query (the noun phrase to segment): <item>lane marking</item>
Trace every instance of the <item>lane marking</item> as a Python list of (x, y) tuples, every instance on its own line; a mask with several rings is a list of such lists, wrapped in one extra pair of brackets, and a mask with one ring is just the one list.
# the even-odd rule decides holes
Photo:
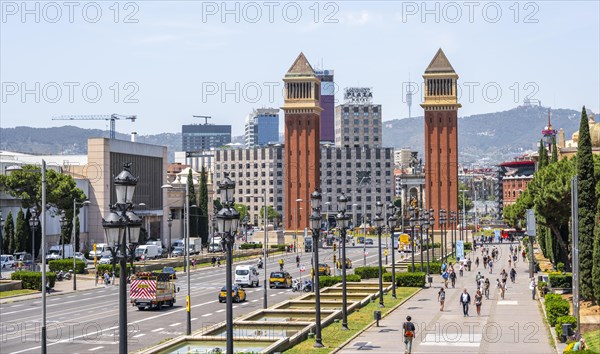
[(104, 348), (103, 346), (99, 346), (97, 347), (95, 347), (88, 350), (90, 351), (94, 351)]
[(174, 323), (168, 326), (172, 327), (182, 324), (180, 323)]
[(191, 321), (193, 321), (197, 320), (197, 318), (191, 318)]
[(255, 299), (253, 300), (250, 301), (252, 302), (256, 302), (259, 300)]
[(133, 338), (137, 338), (147, 335), (144, 333), (139, 333), (141, 334), (134, 335)]
[(222, 309), (215, 311), (218, 313), (226, 311), (224, 310), (226, 309)]
[(152, 332), (158, 332), (164, 329), (165, 328), (158, 328), (156, 329), (150, 331)]
[(205, 314), (200, 317), (207, 317), (212, 315), (212, 313), (207, 313), (209, 314)]

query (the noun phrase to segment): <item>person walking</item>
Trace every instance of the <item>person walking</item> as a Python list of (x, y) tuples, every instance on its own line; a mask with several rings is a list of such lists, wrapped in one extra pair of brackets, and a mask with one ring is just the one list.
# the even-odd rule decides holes
[(404, 336), (405, 350), (405, 354), (411, 354), (412, 352), (412, 343), (415, 336), (415, 330), (416, 332), (415, 326), (411, 321), (411, 316), (407, 316), (406, 318), (406, 322), (403, 323)]
[(105, 271), (104, 275), (104, 279), (105, 287), (109, 287), (108, 286), (110, 283), (110, 277), (108, 271)]
[(480, 312), (482, 303), (482, 298), (483, 298), (482, 294), (480, 290), (478, 290), (475, 296), (475, 303), (476, 307), (477, 315), (480, 316)]
[(516, 273), (516, 271), (514, 267), (513, 267), (510, 272), (510, 276), (512, 283), (515, 283)]
[(479, 271), (478, 274), (476, 276), (476, 286), (479, 286), (479, 282), (482, 277), (483, 277)]
[(484, 269), (487, 269), (488, 259), (487, 255), (485, 255), (482, 257)]
[(490, 258), (488, 265), (489, 269), (489, 274), (492, 274), (493, 266), (493, 262)]
[(479, 266), (479, 257), (476, 257), (475, 262), (476, 268), (480, 267)]
[(471, 271), (471, 267), (472, 263), (470, 257), (467, 259), (467, 267), (468, 271)]
[(522, 256), (523, 262), (526, 262), (526, 253), (524, 249), (521, 254)]
[(443, 271), (442, 275), (443, 281), (444, 279), (444, 284), (445, 288), (448, 288), (448, 284), (449, 274), (447, 271)]
[(490, 283), (489, 278), (486, 278), (484, 282), (484, 292), (486, 299), (489, 299), (489, 293)]
[(453, 289), (454, 288), (455, 288), (456, 277), (456, 273), (453, 271), (451, 271), (449, 276), (450, 278), (451, 284)]
[(98, 270), (96, 270), (95, 275), (95, 286), (97, 286), (99, 281), (100, 273)]
[(536, 284), (534, 278), (531, 278), (531, 283), (530, 281), (529, 289), (531, 290), (532, 294), (532, 300), (533, 300), (537, 299), (535, 297), (536, 294), (535, 290)]
[(442, 311), (444, 310), (444, 306), (446, 294), (444, 288), (440, 288), (439, 292), (438, 293), (438, 301), (440, 304), (440, 311)]
[(459, 276), (462, 277), (464, 273), (464, 266), (463, 262), (460, 262), (459, 271)]
[(464, 287), (463, 292), (459, 298), (461, 303), (463, 307), (463, 315), (464, 317), (468, 317), (469, 315), (468, 316), (469, 305), (471, 301), (470, 294), (468, 293), (466, 287), (465, 289)]
[(300, 256), (298, 255), (296, 255), (296, 260), (297, 268), (301, 267), (300, 266)]
[(280, 267), (280, 271), (283, 271), (284, 266), (284, 262), (283, 258), (280, 258), (278, 262)]

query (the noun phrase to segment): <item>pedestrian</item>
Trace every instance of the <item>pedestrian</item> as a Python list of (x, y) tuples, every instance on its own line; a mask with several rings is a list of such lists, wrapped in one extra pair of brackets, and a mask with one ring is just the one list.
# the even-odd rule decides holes
[(95, 286), (99, 285), (98, 284), (100, 273), (98, 270), (96, 270), (95, 275)]
[(531, 278), (531, 283), (530, 281), (529, 289), (531, 290), (532, 294), (532, 300), (535, 300), (535, 290), (536, 284), (534, 278)]
[(192, 266), (195, 271), (196, 269), (196, 260), (194, 257), (192, 260)]
[(220, 267), (221, 263), (220, 257), (217, 257), (216, 261), (217, 259), (217, 267)]
[(405, 354), (411, 354), (412, 350), (412, 343), (415, 336), (415, 330), (416, 332), (415, 326), (411, 321), (411, 316), (407, 316), (406, 318), (406, 322), (403, 323), (404, 336), (405, 350)]
[(502, 281), (501, 283), (500, 281), (499, 288), (502, 301), (504, 298), (505, 293), (506, 289), (506, 283)]
[(296, 255), (296, 260), (297, 268), (301, 267), (300, 266), (300, 256), (298, 255)]
[(511, 267), (512, 259), (513, 258), (509, 256), (508, 262), (509, 268)]
[(280, 267), (280, 271), (283, 271), (284, 266), (284, 262), (283, 258), (280, 258), (278, 262)]
[(464, 269), (464, 265), (461, 261), (459, 268), (459, 276), (462, 277), (463, 275)]
[(524, 262), (526, 262), (526, 253), (524, 249), (521, 254), (522, 254), (523, 263)]
[(484, 269), (487, 269), (488, 258), (487, 255), (485, 255), (481, 258), (483, 258), (483, 263)]
[(481, 273), (479, 271), (478, 274), (476, 276), (476, 285), (479, 286), (479, 282), (482, 277)]
[(508, 278), (508, 273), (504, 270), (506, 269), (503, 269), (501, 275), (502, 282), (506, 283)]
[(214, 255), (211, 259), (211, 263), (212, 267), (215, 267), (216, 262), (216, 258)]
[(445, 271), (442, 273), (442, 277), (444, 281), (444, 284), (445, 288), (448, 288), (448, 284), (449, 274), (447, 271)]
[(479, 257), (476, 257), (475, 262), (476, 268), (480, 267), (479, 266)]
[(471, 271), (471, 265), (472, 263), (470, 258), (468, 258), (467, 263), (468, 272), (469, 271)]
[(468, 293), (466, 287), (465, 289), (464, 287), (463, 292), (459, 298), (461, 303), (463, 307), (463, 315), (464, 317), (468, 317), (468, 315), (469, 305), (471, 301), (470, 294)]
[(482, 301), (483, 296), (480, 290), (478, 290), (475, 296), (475, 303), (478, 317), (479, 315), (480, 317), (480, 313)]
[(493, 265), (493, 261), (490, 259), (488, 264), (489, 270), (489, 274), (492, 274)]
[(110, 277), (107, 270), (106, 272), (105, 270), (104, 277), (105, 287), (109, 287), (108, 286), (110, 283)]
[(442, 311), (444, 310), (444, 306), (445, 298), (446, 294), (444, 288), (440, 288), (439, 292), (438, 293), (438, 300), (440, 304), (440, 311)]
[(489, 278), (486, 278), (484, 282), (484, 293), (486, 297), (486, 299), (489, 299), (489, 293), (490, 283)]
[(516, 273), (516, 271), (514, 267), (513, 267), (510, 272), (510, 276), (512, 283), (515, 283)]
[(452, 286), (452, 288), (455, 288), (456, 277), (456, 273), (453, 271), (451, 271), (450, 274), (450, 278)]

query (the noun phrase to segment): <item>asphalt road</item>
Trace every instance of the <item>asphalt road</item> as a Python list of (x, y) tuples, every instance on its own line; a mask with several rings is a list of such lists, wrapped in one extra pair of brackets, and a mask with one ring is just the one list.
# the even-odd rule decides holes
[[(118, 353), (118, 286), (108, 286), (75, 293), (47, 297), (47, 337), (48, 353), (82, 353), (101, 352)], [(175, 284), (182, 289), (177, 295), (177, 302), (173, 308), (164, 308), (160, 311), (139, 311), (136, 307), (128, 306), (128, 351), (139, 350), (185, 333), (186, 324), (185, 299), (187, 292), (187, 277), (180, 272)], [(39, 353), (41, 317), (41, 298), (0, 305), (0, 353)], [(212, 268), (193, 271), (191, 276), (192, 332), (225, 320), (226, 304), (217, 302), (218, 291), (225, 285), (225, 267), (224, 262), (220, 268)], [(261, 286), (257, 288), (247, 288), (248, 301), (240, 304), (234, 304), (234, 318), (261, 308), (263, 304), (263, 293), (262, 282), (264, 269), (260, 270)], [(288, 289), (268, 289), (268, 306), (301, 295)], [(354, 247), (347, 244), (347, 255), (355, 267), (363, 266), (363, 248), (361, 244)], [(300, 272), (295, 263), (295, 253), (288, 253), (285, 257), (285, 269), (295, 278), (300, 276)], [(377, 243), (375, 238), (375, 245), (367, 245), (367, 264), (377, 264)], [(320, 249), (320, 261), (327, 263), (333, 268), (333, 248)], [(311, 254), (301, 252), (301, 263), (310, 271)], [(277, 270), (279, 256), (267, 262), (267, 272)], [(256, 261), (246, 261), (233, 264), (252, 264)], [(309, 272), (303, 272), (301, 276), (306, 277)]]

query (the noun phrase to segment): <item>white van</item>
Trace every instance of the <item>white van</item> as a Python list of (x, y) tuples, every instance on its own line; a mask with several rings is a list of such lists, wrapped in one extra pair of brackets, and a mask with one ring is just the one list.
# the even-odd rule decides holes
[[(63, 245), (59, 245), (51, 246), (46, 256), (46, 263), (47, 263), (52, 260), (64, 259), (68, 258), (72, 258), (74, 254), (73, 247), (71, 244), (65, 244)], [(64, 256), (63, 253), (63, 249), (64, 251)]]
[(93, 248), (89, 253), (88, 256), (89, 260), (93, 260), (95, 255), (97, 260), (98, 260), (104, 256), (112, 255), (111, 254), (111, 250), (107, 243), (99, 243), (97, 244), (96, 245), (96, 251), (94, 252)]
[(157, 258), (161, 257), (158, 251), (158, 247), (155, 245), (142, 245), (135, 249), (135, 259), (139, 260), (140, 259), (144, 256), (144, 260), (148, 260)]
[(235, 274), (235, 284), (242, 286), (246, 286), (255, 287), (259, 286), (259, 274), (256, 267), (252, 265), (240, 265), (236, 267)]

